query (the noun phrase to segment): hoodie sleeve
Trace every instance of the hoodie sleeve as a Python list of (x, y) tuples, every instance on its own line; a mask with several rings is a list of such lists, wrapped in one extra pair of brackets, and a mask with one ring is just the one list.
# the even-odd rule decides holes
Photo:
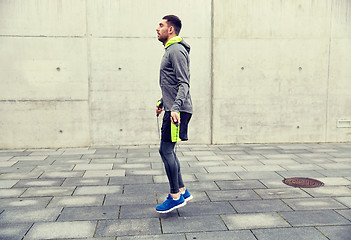
[(172, 63), (177, 82), (177, 86), (178, 90), (177, 95), (170, 111), (179, 112), (181, 107), (185, 101), (187, 96), (188, 96), (190, 85), (190, 79), (188, 58), (188, 54), (185, 49), (178, 49), (176, 50), (171, 52), (170, 55), (170, 59)]

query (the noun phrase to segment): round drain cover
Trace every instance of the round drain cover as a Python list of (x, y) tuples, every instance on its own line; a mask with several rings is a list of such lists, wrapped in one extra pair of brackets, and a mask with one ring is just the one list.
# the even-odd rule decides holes
[(308, 178), (286, 178), (288, 179), (284, 179), (283, 182), (284, 183), (287, 185), (295, 187), (304, 188), (315, 188), (319, 187), (324, 186), (324, 183), (320, 181), (314, 179)]

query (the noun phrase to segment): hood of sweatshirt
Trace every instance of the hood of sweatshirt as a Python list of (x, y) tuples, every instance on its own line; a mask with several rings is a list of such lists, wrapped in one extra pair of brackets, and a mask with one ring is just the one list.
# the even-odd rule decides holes
[(187, 52), (190, 53), (190, 45), (187, 44), (181, 37), (177, 36), (172, 38), (165, 44), (165, 48), (167, 48), (171, 45), (175, 43), (179, 43), (179, 44), (183, 45)]

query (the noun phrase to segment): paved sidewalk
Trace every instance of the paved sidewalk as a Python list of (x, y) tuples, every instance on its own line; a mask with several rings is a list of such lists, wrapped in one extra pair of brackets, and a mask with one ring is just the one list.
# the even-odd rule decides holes
[[(154, 207), (165, 199), (169, 189), (157, 146), (132, 146), (59, 149), (40, 149), (0, 150), (0, 239), (144, 239), (222, 239), (254, 240), (321, 239), (351, 239), (351, 144), (344, 143), (338, 144), (285, 144), (251, 145), (180, 145), (176, 150), (182, 165), (183, 178), (194, 199), (181, 209), (162, 215), (155, 212)], [(323, 181), (325, 186), (317, 188), (296, 188), (285, 185), (282, 180), (290, 177), (308, 177)]]

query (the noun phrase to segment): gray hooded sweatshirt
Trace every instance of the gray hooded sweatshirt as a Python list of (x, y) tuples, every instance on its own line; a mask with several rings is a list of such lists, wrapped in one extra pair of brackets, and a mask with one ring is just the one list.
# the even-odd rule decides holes
[(162, 97), (161, 101), (163, 105), (165, 111), (183, 112), (192, 113), (193, 111), (192, 102), (189, 90), (190, 86), (189, 55), (190, 50), (190, 46), (183, 40), (179, 37), (174, 37), (167, 42), (165, 46), (165, 52), (161, 63), (160, 72), (160, 85), (162, 92)]

